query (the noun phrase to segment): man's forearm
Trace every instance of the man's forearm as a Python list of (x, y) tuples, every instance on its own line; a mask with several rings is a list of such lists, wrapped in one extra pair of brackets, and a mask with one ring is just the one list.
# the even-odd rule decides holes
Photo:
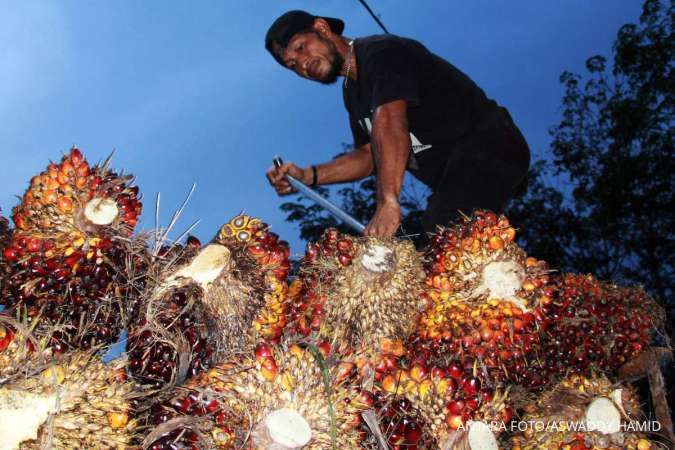
[(347, 182), (358, 180), (366, 177), (372, 173), (374, 167), (370, 144), (366, 144), (338, 157), (331, 161), (320, 165), (316, 165), (317, 171), (317, 180), (319, 184), (327, 184)]
[(373, 127), (373, 150), (377, 172), (377, 199), (378, 205), (389, 203), (398, 203), (410, 149), (410, 140), (408, 129), (406, 104), (402, 101), (397, 101), (381, 106), (376, 112)]

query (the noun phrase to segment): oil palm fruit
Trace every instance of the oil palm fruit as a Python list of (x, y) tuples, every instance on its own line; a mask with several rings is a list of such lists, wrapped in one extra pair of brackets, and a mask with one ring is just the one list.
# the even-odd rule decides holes
[(551, 302), (552, 289), (546, 263), (529, 256), (514, 243), (515, 231), (505, 216), (477, 209), (472, 216), (464, 218), (452, 227), (439, 229), (426, 253), (426, 289), (423, 295), (429, 306), (421, 317), (412, 340), (415, 352), (428, 352), (430, 356), (429, 364), (445, 365), (451, 360), (460, 359), (466, 365), (476, 361), (493, 380), (518, 382), (531, 387), (540, 386), (548, 382), (540, 369), (539, 352), (541, 345), (540, 333), (547, 326), (546, 305)]
[(239, 215), (223, 226), (214, 240), (204, 247), (193, 237), (184, 248), (174, 247), (173, 253), (157, 260), (155, 270), (157, 283), (149, 287), (140, 320), (132, 327), (128, 344), (131, 372), (141, 382), (159, 387), (172, 383), (182, 383), (186, 378), (206, 369), (214, 359), (221, 360), (234, 353), (244, 352), (254, 347), (258, 340), (278, 341), (285, 324), (286, 277), (289, 268), (287, 243), (278, 239), (259, 219), (244, 215)]
[(480, 378), (473, 373), (459, 366), (446, 368), (434, 367), (430, 368), (414, 362), (411, 367), (406, 369), (398, 369), (384, 376), (376, 386), (382, 392), (404, 398), (410, 402), (409, 410), (415, 411), (422, 419), (435, 443), (431, 448), (497, 448), (497, 431), (501, 431), (503, 427), (495, 427), (494, 424), (510, 422), (513, 412), (507, 403), (508, 391), (494, 390), (483, 386)]
[(1, 286), (0, 301), (7, 309), (27, 315), (31, 321), (40, 316), (40, 327), (61, 326), (61, 332), (54, 335), (54, 347), (59, 348), (69, 345), (85, 347), (114, 342), (133, 311), (134, 303), (125, 301), (126, 294), (129, 239), (137, 222), (141, 209), (137, 187), (130, 185), (131, 177), (110, 171), (107, 162), (100, 166), (91, 167), (77, 148), (72, 148), (59, 164), (51, 163), (47, 169), (32, 179), (19, 204), (13, 210), (14, 229), (11, 240), (4, 248), (2, 256), (9, 270)]
[(549, 449), (584, 450), (615, 449), (638, 449), (643, 450), (658, 448), (642, 434), (637, 432), (636, 424), (640, 418), (640, 404), (635, 391), (628, 385), (613, 382), (606, 378), (592, 375), (588, 377), (575, 374), (567, 377), (541, 394), (537, 400), (525, 406), (525, 413), (522, 423), (527, 424), (524, 431), (511, 439), (512, 448), (519, 450)]
[[(379, 430), (388, 447), (392, 450), (411, 450), (434, 449), (438, 448), (438, 444), (418, 410), (414, 409), (410, 401), (403, 396), (394, 396), (382, 391), (377, 391), (372, 394), (373, 402), (373, 408), (376, 413)], [(377, 437), (367, 425), (363, 424), (365, 438), (361, 445), (367, 449), (378, 449), (383, 447)]]
[(420, 257), (410, 242), (390, 239), (348, 237), (333, 229), (328, 229), (320, 241), (309, 245), (301, 266), (299, 278), (291, 288), (294, 297), (291, 318), (294, 322), (293, 330), (300, 335), (314, 335), (320, 340), (327, 340), (339, 353), (378, 358), (383, 354), (391, 353), (392, 348), (402, 348), (401, 342), (409, 336), (422, 304), (419, 299), (424, 275)]
[(123, 362), (107, 365), (90, 351), (76, 350), (56, 358), (44, 359), (45, 353), (22, 360), (23, 367), (21, 375), (3, 378), (0, 382), (0, 448), (36, 449), (45, 448), (81, 448), (114, 449), (126, 448), (135, 431), (135, 422), (129, 418), (129, 399), (133, 394), (134, 385), (126, 380)]
[(178, 448), (207, 449), (319, 449), (342, 448), (357, 449), (360, 441), (360, 412), (372, 405), (370, 396), (361, 394), (360, 390), (347, 384), (336, 381), (335, 369), (327, 366), (320, 352), (301, 348), (295, 345), (284, 351), (278, 347), (260, 343), (255, 350), (216, 365), (206, 372), (190, 380), (169, 403), (154, 409), (153, 419), (157, 427), (146, 439), (150, 449), (159, 450)]
[(611, 372), (626, 362), (636, 357), (647, 348), (656, 332), (663, 326), (664, 318), (663, 309), (639, 287), (619, 287), (611, 283), (601, 282), (590, 275), (566, 274), (556, 279), (557, 286), (550, 307), (551, 326), (545, 335), (545, 355), (547, 369), (555, 373), (564, 370), (570, 370), (588, 375), (591, 371)]

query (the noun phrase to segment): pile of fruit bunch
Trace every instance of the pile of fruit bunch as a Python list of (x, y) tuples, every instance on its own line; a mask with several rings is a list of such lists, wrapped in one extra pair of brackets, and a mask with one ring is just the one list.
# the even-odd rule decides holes
[(309, 244), (306, 254), (301, 263), (299, 275), (291, 287), (292, 299), (290, 332), (303, 336), (312, 336), (321, 341), (326, 339), (339, 354), (351, 355), (360, 361), (372, 361), (376, 365), (381, 356), (392, 353), (400, 353), (403, 349), (402, 343), (411, 332), (422, 306), (419, 297), (424, 277), (421, 259), (411, 242), (393, 239), (357, 238), (343, 235), (334, 229), (328, 229), (317, 243)]
[(527, 387), (543, 386), (549, 381), (540, 368), (541, 333), (548, 325), (547, 313), (553, 290), (547, 264), (527, 255), (514, 241), (516, 233), (506, 217), (489, 211), (478, 210), (448, 228), (439, 228), (426, 252), (426, 289), (423, 295), (429, 306), (419, 320), (410, 344), (416, 354), (428, 354), (427, 364), (443, 366), (457, 359), (465, 366), (471, 366), (475, 361), (491, 382), (515, 382)]
[(175, 397), (166, 403), (153, 409), (153, 420), (157, 427), (146, 436), (147, 449), (166, 450), (177, 448), (194, 449), (323, 449), (334, 448), (357, 449), (362, 438), (359, 426), (361, 422), (360, 413), (371, 406), (372, 398), (351, 384), (336, 381), (334, 368), (328, 366), (321, 351), (317, 349), (303, 349), (295, 344), (285, 351), (275, 345), (259, 344), (254, 351), (234, 357), (193, 378), (184, 386), (177, 390)]
[(617, 449), (633, 449), (644, 450), (661, 448), (637, 430), (637, 421), (641, 419), (640, 403), (636, 393), (631, 386), (613, 382), (604, 377), (573, 374), (565, 378), (541, 394), (537, 400), (526, 405), (522, 423), (526, 424), (525, 430), (510, 439), (512, 450), (558, 449), (581, 450)]
[[(58, 354), (42, 346), (48, 341), (43, 338), (38, 342), (34, 337), (24, 334), (21, 326), (10, 327), (8, 318), (0, 326), (0, 333), (4, 333), (3, 347), (0, 351), (0, 444), (2, 448), (34, 449), (49, 448), (82, 448), (113, 449), (126, 448), (135, 434), (136, 423), (129, 417), (129, 401), (134, 395), (134, 384), (126, 380), (124, 363), (119, 360), (111, 364), (103, 364), (99, 357), (94, 354), (97, 349), (75, 350), (65, 354)], [(29, 351), (23, 351), (28, 346)]]
[(214, 240), (204, 247), (194, 236), (190, 238), (185, 248), (174, 246), (172, 251), (159, 257), (154, 266), (156, 283), (149, 287), (139, 319), (132, 327), (127, 345), (131, 372), (141, 383), (160, 387), (183, 382), (186, 378), (204, 370), (214, 361), (219, 361), (234, 353), (245, 352), (255, 347), (258, 340), (273, 341), (280, 337), (286, 321), (285, 311), (286, 279), (289, 267), (287, 243), (278, 239), (259, 219), (244, 215), (239, 215), (223, 226)]
[(553, 301), (549, 304), (551, 324), (545, 335), (544, 355), (546, 368), (553, 373), (567, 370), (588, 375), (592, 372), (611, 373), (625, 363), (635, 358), (649, 346), (655, 334), (664, 326), (664, 310), (640, 287), (619, 287), (610, 283), (597, 281), (592, 275), (566, 274), (556, 278), (556, 287), (553, 291)]
[(1, 286), (0, 301), (12, 314), (26, 315), (32, 322), (40, 318), (37, 331), (59, 324), (60, 331), (54, 334), (52, 345), (58, 352), (70, 345), (84, 348), (114, 342), (134, 311), (135, 302), (125, 300), (127, 295), (129, 264), (134, 264), (135, 258), (128, 258), (131, 236), (142, 207), (138, 197), (138, 188), (131, 185), (131, 177), (109, 170), (107, 161), (99, 166), (90, 166), (78, 148), (72, 148), (59, 163), (51, 163), (45, 171), (33, 177), (19, 204), (14, 208), (12, 217), (15, 225), (10, 241), (2, 251), (2, 265), (7, 266)]
[[(376, 383), (376, 389), (383, 393), (405, 399), (408, 403), (407, 411), (409, 416), (417, 416), (416, 425), (423, 424), (422, 428), (432, 437), (433, 443), (430, 448), (451, 448), (486, 449), (497, 448), (497, 438), (500, 432), (506, 429), (514, 414), (513, 410), (509, 405), (514, 399), (509, 399), (508, 390), (497, 390), (484, 386), (476, 370), (465, 368), (458, 364), (452, 364), (447, 367), (429, 367), (420, 362), (413, 361), (410, 367), (396, 369), (384, 376), (380, 382)], [(399, 444), (420, 445), (403, 435)], [(418, 438), (420, 429), (414, 436)]]

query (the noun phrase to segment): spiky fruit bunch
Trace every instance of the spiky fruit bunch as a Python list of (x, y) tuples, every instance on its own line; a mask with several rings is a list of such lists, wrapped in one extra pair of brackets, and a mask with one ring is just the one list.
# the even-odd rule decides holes
[(355, 253), (355, 238), (341, 233), (335, 229), (327, 229), (318, 242), (308, 244), (306, 252), (301, 262), (301, 269), (300, 276), (294, 280), (289, 289), (290, 307), (290, 318), (293, 324), (289, 331), (305, 337), (319, 332), (324, 321), (325, 312), (324, 307), (327, 297), (328, 287), (333, 280), (336, 273), (340, 268), (350, 265)]
[(505, 216), (479, 210), (453, 227), (439, 230), (427, 252), (425, 297), (428, 302), (428, 308), (419, 320), (413, 340), (416, 351), (429, 352), (433, 364), (447, 364), (447, 358), (460, 359), (466, 363), (476, 360), (489, 371), (492, 379), (513, 381), (531, 386), (539, 386), (547, 381), (540, 376), (537, 359), (542, 327), (546, 327), (545, 306), (551, 301), (550, 280), (546, 263), (530, 257), (514, 243), (515, 231)]
[(184, 250), (174, 247), (173, 254), (157, 261), (156, 268), (158, 283), (150, 288), (141, 321), (132, 328), (128, 345), (131, 371), (139, 381), (159, 387), (172, 383), (178, 383), (208, 367), (214, 357), (219, 361), (234, 353), (245, 352), (254, 347), (258, 339), (269, 340), (278, 339), (286, 322), (285, 302), (287, 287), (285, 281), (288, 269), (288, 245), (268, 230), (266, 225), (257, 219), (241, 214), (223, 226), (213, 242), (204, 247), (193, 237)]
[(237, 270), (241, 272), (249, 265), (248, 261), (253, 261), (261, 283), (253, 286), (259, 289), (264, 303), (253, 321), (254, 328), (258, 336), (265, 340), (277, 342), (287, 324), (288, 288), (286, 281), (290, 268), (289, 254), (290, 250), (288, 241), (280, 240), (278, 235), (270, 231), (268, 225), (259, 219), (244, 215), (239, 215), (222, 227), (216, 240), (234, 251), (240, 251), (247, 256), (241, 258)]
[(517, 450), (552, 449), (596, 450), (603, 449), (636, 449), (645, 450), (656, 447), (640, 433), (636, 433), (635, 422), (631, 426), (630, 421), (640, 420), (640, 402), (632, 386), (615, 383), (604, 377), (571, 375), (540, 395), (536, 401), (525, 406), (525, 413), (522, 423), (528, 424), (525, 430), (511, 439), (512, 448)]
[(154, 420), (158, 427), (150, 436), (153, 443), (149, 448), (155, 450), (179, 448), (228, 449), (327, 449), (335, 442), (335, 448), (358, 448), (360, 412), (370, 406), (370, 397), (362, 394), (358, 389), (336, 382), (334, 370), (327, 367), (320, 353), (293, 346), (287, 351), (261, 344), (252, 352), (215, 366), (207, 372), (192, 379), (169, 404), (155, 410)]
[[(411, 402), (411, 406), (419, 413), (429, 427), (430, 433), (442, 448), (455, 448), (443, 446), (446, 441), (457, 441), (470, 438), (463, 432), (470, 431), (471, 424), (476, 422), (493, 423), (510, 422), (513, 412), (506, 403), (507, 393), (495, 391), (483, 386), (480, 378), (457, 363), (445, 368), (435, 367), (431, 368), (415, 363), (408, 369), (398, 369), (384, 377), (378, 386), (381, 391), (406, 398)], [(484, 438), (496, 442), (496, 436), (490, 432)], [(477, 425), (477, 430), (483, 426)]]
[(126, 448), (136, 424), (129, 419), (128, 398), (132, 395), (133, 384), (125, 380), (123, 364), (105, 365), (90, 352), (77, 350), (45, 365), (43, 360), (37, 359), (29, 363), (34, 370), (27, 370), (24, 375), (14, 377), (0, 384), (0, 442), (3, 448), (35, 449), (42, 448), (84, 448), (111, 449)]
[(558, 278), (553, 301), (550, 305), (551, 326), (546, 333), (545, 350), (546, 367), (553, 372), (565, 370), (587, 374), (593, 371), (612, 372), (626, 362), (636, 357), (646, 349), (656, 331), (663, 326), (664, 314), (662, 308), (640, 288), (625, 288), (604, 282), (600, 282), (590, 275), (567, 274)]
[(54, 345), (58, 347), (68, 344), (83, 347), (113, 342), (126, 324), (128, 315), (133, 313), (134, 304), (123, 301), (124, 289), (128, 282), (125, 276), (129, 244), (120, 242), (117, 238), (128, 238), (131, 234), (141, 210), (137, 187), (129, 185), (130, 177), (111, 172), (106, 165), (91, 168), (76, 147), (57, 164), (53, 163), (43, 172), (33, 178), (19, 205), (13, 209), (13, 219), (16, 226), (11, 241), (2, 252), (9, 269), (0, 296), (0, 303), (9, 309), (24, 310), (32, 321), (40, 315), (41, 327), (59, 324), (62, 329), (61, 336), (56, 336)]
[(360, 352), (364, 350), (378, 355), (388, 343), (405, 340), (410, 333), (420, 310), (419, 295), (424, 274), (419, 256), (410, 242), (372, 238), (349, 238), (342, 236), (335, 230), (327, 230), (319, 243), (310, 245), (301, 268), (300, 281), (302, 288), (293, 290), (300, 295), (295, 302), (292, 317), (300, 334), (306, 335), (315, 330), (318, 337), (327, 340), (341, 353)]

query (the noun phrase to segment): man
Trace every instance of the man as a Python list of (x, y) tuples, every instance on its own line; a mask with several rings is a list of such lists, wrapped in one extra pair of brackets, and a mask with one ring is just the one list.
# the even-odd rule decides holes
[(339, 76), (344, 77), (343, 95), (354, 139), (353, 150), (327, 163), (302, 168), (290, 163), (268, 170), (267, 178), (281, 196), (293, 192), (284, 175), (289, 174), (310, 185), (348, 182), (366, 177), (375, 171), (377, 179), (377, 210), (365, 229), (365, 235), (385, 237), (394, 235), (401, 222), (399, 198), (406, 168), (433, 191), (423, 218), (423, 230), (432, 232), (437, 224), (444, 225), (462, 213), (469, 214), (475, 207), (499, 211), (508, 200), (524, 188), (529, 161), (529, 148), (506, 109), (500, 107), (463, 73), (446, 61), (430, 52), (420, 42), (391, 35), (379, 35), (351, 40), (342, 36), (344, 23), (338, 19), (315, 16), (303, 11), (290, 11), (279, 17), (267, 31), (265, 47), (279, 63), (304, 78), (327, 84), (335, 82)]

